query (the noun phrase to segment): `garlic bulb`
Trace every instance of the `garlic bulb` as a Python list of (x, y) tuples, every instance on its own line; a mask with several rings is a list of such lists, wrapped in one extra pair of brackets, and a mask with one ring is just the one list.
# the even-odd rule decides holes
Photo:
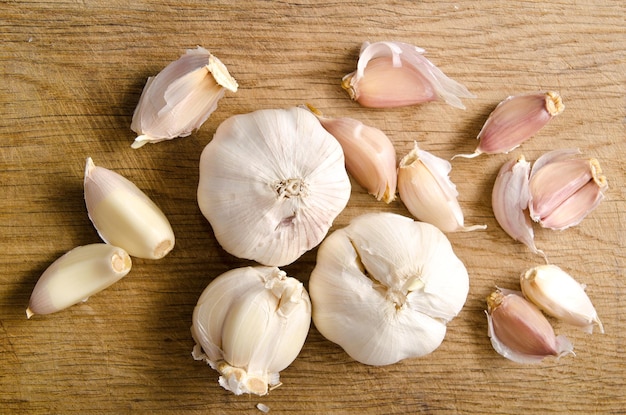
[(132, 256), (148, 259), (160, 259), (169, 253), (175, 244), (175, 238), (169, 221), (155, 203), (132, 182), (115, 172), (95, 165), (92, 159), (88, 157), (86, 165), (84, 183), (84, 196), (89, 217), (103, 241), (122, 248)]
[(388, 365), (407, 358), (423, 356), (435, 350), (444, 339), (447, 323), (459, 313), (465, 303), (469, 288), (469, 279), (465, 266), (455, 255), (449, 242), (443, 233), (434, 226), (392, 213), (369, 213), (357, 217), (347, 226), (330, 234), (319, 247), (316, 265), (310, 277), (309, 287), (313, 308), (313, 322), (323, 336), (341, 346), (353, 359), (368, 365)]
[(64, 309), (87, 299), (91, 296), (103, 290), (127, 275), (131, 268), (132, 262), (130, 257), (123, 249), (107, 244), (100, 243), (76, 247), (56, 260), (46, 269), (37, 282), (32, 292), (26, 313), (28, 318), (36, 314), (50, 314)]
[(264, 265), (279, 266), (290, 264), (307, 251), (318, 245), (327, 233), (333, 221), (347, 204), (351, 188), (341, 147), (335, 138), (323, 128), (315, 116), (305, 109), (295, 107), (288, 109), (268, 109), (231, 117), (219, 126), (212, 141), (203, 150), (200, 161), (200, 173), (197, 197), (200, 209), (212, 226), (217, 240), (226, 251), (238, 257), (254, 260)]
[(279, 386), (279, 373), (291, 364), (300, 352), (309, 330), (311, 318), (311, 305), (309, 297), (302, 283), (275, 267), (254, 266), (230, 270), (214, 279), (202, 293), (193, 312), (192, 335), (196, 343), (192, 355), (197, 360), (203, 360), (220, 373), (219, 385), (236, 394), (249, 393), (265, 396), (270, 388)]

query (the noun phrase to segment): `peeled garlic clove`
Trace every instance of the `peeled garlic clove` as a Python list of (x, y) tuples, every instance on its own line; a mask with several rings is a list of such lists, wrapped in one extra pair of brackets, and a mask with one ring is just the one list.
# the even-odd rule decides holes
[(224, 96), (226, 89), (236, 93), (238, 86), (236, 80), (230, 75), (225, 65), (207, 50), (199, 46), (194, 50), (189, 50), (177, 60), (171, 63), (157, 75), (148, 79), (134, 113), (130, 128), (139, 135), (131, 147), (138, 148), (149, 142), (154, 143), (190, 135), (192, 131), (199, 128), (217, 108), (218, 101)]
[(507, 359), (520, 363), (538, 363), (546, 357), (551, 356), (560, 357), (569, 354), (573, 354), (573, 346), (565, 336), (556, 336), (550, 323), (537, 307), (516, 293), (503, 293), (500, 289), (488, 295), (487, 302), (488, 333), (494, 350)]
[(598, 326), (601, 332), (604, 333), (603, 326), (591, 301), (585, 291), (584, 286), (579, 283), (567, 273), (557, 266), (553, 265), (544, 265), (531, 268), (521, 275), (520, 281), (523, 295), (549, 315), (559, 319), (569, 324), (583, 328), (586, 332), (592, 333), (594, 324)]
[(168, 220), (155, 203), (132, 182), (115, 172), (95, 165), (92, 159), (88, 157), (85, 170), (84, 187), (85, 201), (89, 217), (103, 241), (122, 248), (134, 257), (150, 259), (160, 259), (169, 253), (174, 246), (175, 242), (173, 231)]
[(466, 109), (459, 98), (476, 98), (464, 86), (449, 78), (431, 62), (423, 56), (424, 50), (415, 46), (400, 42), (364, 42), (362, 45), (356, 71), (346, 75), (342, 80), (342, 87), (349, 93), (350, 97), (366, 107), (377, 108), (385, 108), (407, 106), (441, 99), (452, 106), (462, 109)]
[(433, 224), (445, 232), (462, 231), (469, 231), (479, 229), (485, 229), (486, 225), (464, 226), (464, 216), (457, 199), (458, 195), (455, 184), (449, 178), (451, 167), (449, 162), (420, 149), (415, 141), (414, 148), (400, 160), (398, 171), (398, 190), (401, 199), (411, 214), (419, 220)]
[(355, 119), (346, 117), (336, 118), (325, 117), (315, 108), (308, 106), (311, 111), (316, 115), (323, 126), (329, 132), (338, 140), (344, 152), (347, 171), (353, 176), (356, 181), (378, 200), (382, 200), (386, 203), (392, 202), (395, 198), (397, 182), (396, 152), (392, 142), (386, 134), (377, 128), (366, 125)]
[(265, 265), (278, 266), (290, 264), (307, 251), (318, 245), (328, 232), (333, 221), (346, 205), (350, 196), (351, 186), (345, 167), (343, 151), (335, 138), (325, 130), (315, 116), (305, 109), (295, 107), (288, 109), (268, 109), (231, 117), (219, 126), (212, 141), (207, 145), (201, 155), (198, 194), (199, 207), (212, 226), (216, 239), (226, 251), (238, 257), (253, 260)]
[(531, 218), (545, 228), (560, 230), (577, 225), (592, 211), (597, 207), (604, 197), (604, 192), (608, 187), (606, 177), (602, 173), (599, 163), (595, 158), (580, 158), (575, 156), (576, 150), (568, 149), (552, 151), (539, 158), (532, 169), (529, 186), (530, 196), (529, 210)]
[(35, 314), (49, 314), (62, 310), (87, 299), (91, 296), (105, 289), (129, 273), (131, 266), (131, 258), (123, 249), (107, 244), (100, 243), (77, 247), (66, 253), (51, 264), (40, 277), (33, 290), (26, 313), (28, 319)]
[(313, 308), (313, 320), (316, 327), (325, 338), (341, 346), (354, 359), (367, 365), (388, 365), (407, 358), (423, 356), (433, 352), (443, 341), (446, 331), (446, 324), (458, 314), (465, 303), (469, 288), (469, 279), (465, 266), (455, 255), (449, 242), (443, 233), (434, 226), (399, 215), (385, 212), (364, 214), (353, 219), (347, 227), (338, 230), (329, 235), (319, 247), (316, 264), (308, 281)]
[(495, 110), (491, 113), (477, 137), (480, 141), (478, 146), (474, 153), (469, 155), (458, 155), (454, 157), (472, 158), (484, 153), (489, 154), (507, 153), (516, 148), (535, 134), (542, 128), (555, 116), (559, 114), (565, 109), (558, 92), (549, 91), (522, 95), (510, 96), (498, 104)]
[(203, 360), (220, 373), (219, 384), (237, 395), (244, 393), (264, 395), (273, 387), (280, 386), (279, 373), (291, 364), (300, 352), (309, 330), (311, 318), (311, 304), (308, 294), (301, 283), (275, 267), (256, 266), (234, 269), (219, 276), (210, 283), (202, 293), (194, 310), (191, 332), (196, 344), (192, 354), (196, 360)]

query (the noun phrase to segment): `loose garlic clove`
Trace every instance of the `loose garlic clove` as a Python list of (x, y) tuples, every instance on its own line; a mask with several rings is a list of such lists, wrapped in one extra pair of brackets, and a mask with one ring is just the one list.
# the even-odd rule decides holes
[(600, 331), (604, 334), (604, 328), (591, 301), (587, 295), (583, 286), (567, 273), (557, 266), (553, 265), (544, 265), (531, 268), (522, 274), (520, 279), (523, 295), (549, 315), (559, 319), (569, 324), (583, 328), (587, 333), (592, 333), (594, 325), (598, 325)]
[(290, 365), (300, 352), (309, 330), (311, 318), (311, 305), (309, 297), (302, 283), (275, 267), (256, 266), (234, 269), (219, 276), (208, 285), (201, 295), (193, 312), (192, 335), (196, 343), (192, 354), (195, 360), (203, 360), (220, 373), (219, 384), (237, 395), (244, 393), (264, 395), (272, 388), (280, 386), (279, 373)]
[(261, 110), (229, 118), (219, 126), (212, 141), (207, 145), (201, 155), (198, 194), (199, 207), (212, 226), (216, 239), (225, 250), (235, 256), (256, 261), (264, 265), (281, 266), (292, 263), (305, 252), (318, 245), (326, 235), (334, 220), (347, 204), (351, 189), (350, 180), (346, 171), (343, 151), (335, 138), (325, 130), (315, 116), (305, 109), (295, 107), (285, 110), (279, 109)]
[(488, 333), (493, 347), (496, 352), (506, 358), (518, 363), (537, 363), (549, 356), (560, 357), (569, 354), (573, 354), (573, 346), (565, 336), (556, 336), (550, 323), (537, 307), (515, 292), (505, 292), (498, 290), (489, 295), (487, 299), (488, 309), (486, 313), (488, 321)]
[(89, 217), (103, 241), (122, 248), (128, 252), (131, 256), (148, 259), (160, 259), (169, 253), (174, 246), (175, 242), (173, 231), (168, 220), (155, 203), (132, 182), (115, 172), (95, 165), (92, 159), (88, 157), (86, 165), (84, 184), (85, 201)]
[(608, 187), (606, 177), (602, 173), (599, 163), (595, 158), (587, 159), (574, 157), (578, 150), (566, 149), (562, 150), (555, 150), (545, 154), (536, 161), (531, 172), (529, 187), (530, 195), (529, 209), (531, 218), (545, 228), (561, 230), (577, 225), (592, 211), (600, 204), (604, 197), (604, 192)]
[(420, 150), (416, 141), (414, 147), (408, 154), (401, 159), (398, 170), (398, 190), (401, 199), (411, 214), (419, 220), (433, 224), (444, 232), (465, 231), (470, 231), (478, 229), (486, 229), (485, 225), (464, 226), (464, 217), (457, 199), (458, 195), (455, 184), (450, 180), (449, 175), (452, 165), (447, 161), (437, 157), (428, 152)]
[(207, 50), (199, 46), (194, 50), (189, 50), (177, 60), (171, 63), (154, 77), (149, 77), (132, 118), (131, 129), (139, 135), (131, 146), (138, 149), (149, 142), (155, 143), (175, 138), (188, 136), (202, 125), (215, 110), (219, 101), (224, 95), (226, 90), (236, 92), (238, 87), (236, 80), (230, 75), (225, 65)]
[(325, 338), (341, 346), (354, 359), (367, 365), (389, 365), (404, 359), (423, 356), (432, 352), (442, 343), (446, 332), (446, 324), (458, 314), (465, 303), (469, 288), (469, 279), (465, 266), (455, 255), (449, 242), (443, 233), (434, 226), (392, 213), (370, 213), (357, 217), (347, 226), (330, 234), (319, 247), (316, 264), (308, 281), (313, 308), (313, 320), (316, 327)]
[(459, 98), (476, 98), (464, 86), (449, 78), (431, 62), (423, 56), (424, 50), (415, 46), (400, 42), (364, 42), (362, 45), (356, 71), (346, 75), (342, 80), (342, 87), (349, 93), (350, 97), (366, 107), (377, 108), (385, 108), (407, 106), (441, 99), (456, 108), (465, 109)]
[(392, 202), (395, 198), (397, 181), (396, 153), (392, 142), (384, 132), (376, 128), (364, 124), (360, 121), (348, 117), (334, 118), (325, 117), (316, 109), (308, 105), (309, 110), (317, 116), (323, 127), (335, 137), (342, 147), (345, 157), (347, 172), (352, 175), (356, 181), (378, 200), (387, 203)]
[(62, 310), (87, 299), (91, 296), (105, 289), (128, 274), (131, 268), (131, 258), (123, 249), (107, 244), (100, 243), (77, 247), (63, 255), (51, 264), (40, 277), (33, 290), (26, 313), (28, 319), (37, 314), (44, 315)]
[(535, 134), (542, 128), (554, 117), (560, 114), (564, 109), (561, 97), (557, 92), (551, 91), (513, 96), (510, 96), (498, 104), (494, 111), (490, 115), (477, 137), (480, 141), (475, 153), (467, 155), (461, 154), (453, 157), (473, 158), (481, 154), (492, 154), (507, 153), (516, 148)]

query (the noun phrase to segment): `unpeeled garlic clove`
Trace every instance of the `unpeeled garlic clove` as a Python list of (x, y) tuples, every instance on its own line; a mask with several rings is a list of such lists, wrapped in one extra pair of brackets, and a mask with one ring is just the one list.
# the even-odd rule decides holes
[(485, 229), (486, 225), (465, 226), (463, 213), (457, 199), (458, 195), (455, 184), (448, 178), (452, 167), (449, 162), (420, 149), (416, 141), (412, 150), (400, 160), (398, 171), (398, 190), (401, 199), (411, 214), (419, 220), (433, 224), (445, 232), (462, 231), (469, 231), (479, 229)]
[(103, 290), (127, 275), (131, 268), (132, 262), (128, 254), (122, 249), (108, 244), (98, 243), (75, 248), (60, 257), (47, 268), (37, 282), (32, 292), (26, 314), (29, 319), (35, 314), (49, 314), (62, 310), (87, 299), (91, 296)]
[(561, 113), (565, 109), (561, 98), (557, 91), (543, 92), (511, 96), (500, 102), (488, 118), (477, 137), (480, 141), (475, 153), (467, 155), (461, 154), (453, 157), (473, 158), (481, 154), (492, 154), (507, 153), (516, 148), (535, 134), (542, 128), (555, 116)]
[(559, 319), (569, 324), (583, 328), (586, 332), (591, 333), (595, 324), (603, 334), (604, 328), (591, 301), (585, 291), (585, 287), (579, 283), (567, 273), (556, 265), (544, 265), (531, 268), (521, 274), (520, 281), (523, 295), (549, 315)]
[(177, 60), (171, 63), (158, 74), (148, 79), (132, 118), (131, 128), (138, 135), (131, 147), (138, 148), (149, 142), (154, 143), (190, 135), (192, 131), (199, 128), (217, 108), (217, 103), (224, 95), (226, 90), (236, 92), (238, 87), (236, 80), (230, 75), (225, 65), (207, 50), (199, 46), (189, 50)]
[(346, 117), (332, 118), (324, 116), (316, 109), (308, 104), (309, 109), (317, 116), (323, 127), (335, 137), (342, 147), (345, 158), (346, 168), (356, 181), (378, 200), (390, 203), (395, 199), (397, 182), (396, 152), (392, 142), (384, 132), (374, 127), (369, 126), (356, 119)]
[(537, 363), (549, 356), (560, 357), (569, 354), (573, 354), (573, 346), (565, 336), (556, 336), (550, 323), (537, 307), (515, 292), (505, 292), (499, 289), (487, 296), (487, 305), (488, 333), (494, 350), (505, 358), (520, 363)]
[(576, 157), (577, 150), (563, 149), (546, 153), (536, 161), (531, 172), (529, 186), (530, 196), (529, 209), (531, 218), (543, 227), (558, 230), (562, 230), (577, 225), (592, 211), (600, 204), (604, 197), (604, 192), (608, 187), (606, 178), (603, 174), (597, 159)]
[(160, 259), (169, 253), (175, 244), (175, 237), (169, 221), (155, 203), (132, 182), (115, 172), (95, 165), (93, 161), (89, 156), (86, 163), (84, 183), (84, 192), (86, 205), (89, 217), (101, 238), (106, 242), (124, 249), (132, 256), (149, 259)]
[(349, 93), (350, 97), (366, 107), (377, 108), (385, 108), (407, 106), (441, 99), (453, 106), (462, 109), (466, 109), (459, 98), (476, 98), (463, 85), (449, 78), (431, 62), (423, 56), (424, 50), (415, 46), (400, 42), (383, 41), (372, 43), (366, 42), (362, 44), (356, 71), (344, 76), (342, 80), (342, 87)]

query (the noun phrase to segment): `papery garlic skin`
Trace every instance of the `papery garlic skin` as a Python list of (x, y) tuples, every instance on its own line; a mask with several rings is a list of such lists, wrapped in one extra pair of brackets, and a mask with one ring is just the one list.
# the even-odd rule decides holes
[(552, 327), (547, 319), (536, 306), (528, 301), (521, 295), (515, 292), (498, 290), (490, 294), (487, 299), (488, 336), (495, 351), (502, 356), (517, 363), (538, 363), (548, 356), (560, 357), (569, 354), (573, 354), (573, 346), (565, 336), (556, 336)]
[(450, 180), (451, 163), (419, 148), (418, 144), (414, 141), (414, 148), (400, 160), (398, 171), (398, 190), (401, 200), (412, 215), (419, 220), (433, 224), (444, 232), (465, 231), (470, 231), (478, 229), (485, 229), (486, 225), (477, 225), (466, 227), (464, 223), (464, 216), (457, 199), (458, 195), (455, 184)]
[(443, 341), (446, 331), (446, 324), (460, 312), (466, 300), (469, 288), (469, 279), (466, 268), (454, 253), (448, 240), (442, 232), (430, 224), (415, 221), (407, 217), (387, 212), (364, 214), (353, 219), (347, 227), (332, 232), (319, 247), (316, 264), (309, 279), (309, 290), (313, 306), (313, 320), (316, 327), (325, 338), (341, 346), (354, 359), (367, 365), (389, 365), (408, 358), (424, 356), (434, 351)]
[(329, 132), (338, 140), (343, 150), (348, 173), (363, 187), (378, 200), (390, 203), (395, 200), (397, 183), (396, 151), (393, 144), (389, 138), (384, 132), (377, 128), (363, 124), (361, 121), (347, 117), (332, 118), (324, 116), (315, 108), (308, 106), (311, 111), (316, 115), (323, 126)]
[(415, 46), (401, 42), (382, 41), (373, 43), (366, 42), (362, 44), (356, 71), (345, 75), (342, 80), (342, 87), (349, 93), (350, 97), (363, 106), (374, 108), (384, 108), (408, 106), (441, 99), (457, 108), (466, 109), (459, 98), (476, 98), (463, 85), (449, 78), (431, 62), (423, 56), (424, 50)]
[(132, 256), (147, 259), (160, 259), (169, 253), (175, 245), (175, 237), (171, 226), (167, 218), (157, 205), (133, 183), (119, 174), (103, 167), (96, 166), (91, 158), (87, 158), (84, 181), (84, 191), (85, 201), (89, 217), (101, 238), (106, 242), (124, 249)]
[(237, 395), (244, 393), (264, 395), (273, 387), (280, 386), (279, 373), (294, 361), (304, 344), (311, 323), (311, 306), (310, 299), (302, 283), (275, 267), (254, 266), (231, 270), (217, 277), (203, 291), (193, 312), (192, 335), (196, 343), (192, 355), (197, 360), (203, 360), (220, 373), (219, 384)]
[(49, 266), (40, 277), (33, 290), (26, 313), (29, 319), (35, 314), (45, 315), (59, 311), (86, 300), (91, 296), (105, 289), (128, 274), (132, 265), (131, 257), (122, 249), (108, 244), (100, 243), (77, 247), (60, 257)]
[(523, 295), (549, 315), (559, 319), (569, 324), (580, 327), (588, 333), (592, 333), (595, 324), (603, 334), (604, 328), (591, 301), (585, 291), (585, 287), (559, 267), (555, 265), (543, 265), (531, 268), (521, 274), (520, 282)]
[(148, 79), (134, 113), (131, 128), (138, 135), (131, 147), (138, 148), (149, 142), (155, 143), (175, 138), (188, 136), (202, 125), (215, 110), (219, 101), (224, 95), (226, 90), (236, 92), (238, 87), (236, 80), (230, 75), (225, 65), (207, 50), (199, 46), (189, 50), (177, 60), (171, 63), (157, 75)]
[(347, 204), (351, 189), (350, 180), (346, 171), (342, 148), (335, 138), (325, 130), (315, 116), (307, 110), (295, 107), (288, 109), (268, 109), (231, 117), (219, 126), (212, 141), (203, 150), (200, 161), (200, 173), (197, 197), (200, 209), (212, 226), (216, 239), (225, 250), (235, 256), (256, 261), (264, 265), (281, 266), (289, 264), (320, 243), (330, 228), (334, 220)]

